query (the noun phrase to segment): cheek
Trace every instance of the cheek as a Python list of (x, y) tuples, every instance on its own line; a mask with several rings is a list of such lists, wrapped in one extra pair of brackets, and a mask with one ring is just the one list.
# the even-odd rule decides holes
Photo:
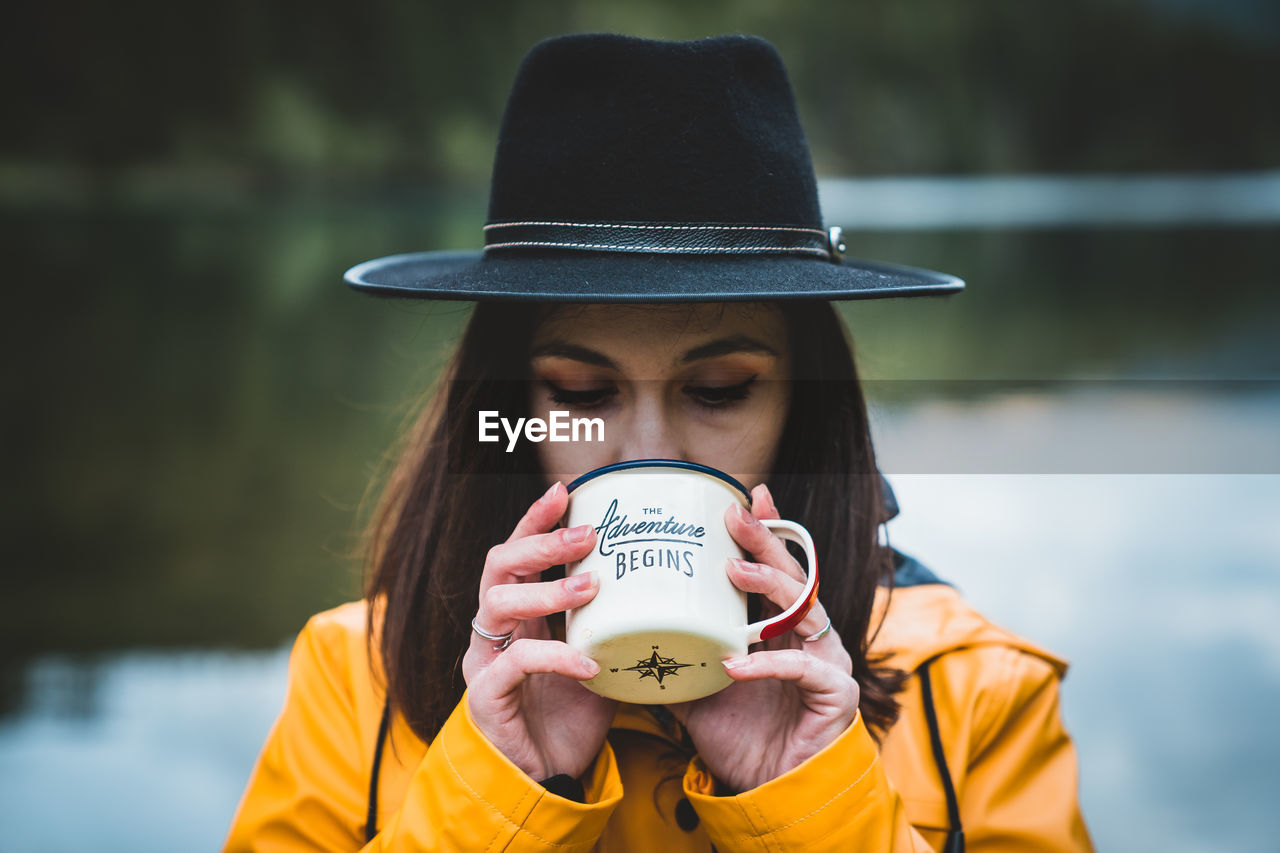
[(543, 478), (548, 486), (559, 480), (567, 485), (574, 480), (594, 469), (621, 461), (622, 457), (609, 448), (607, 443), (592, 442), (564, 443), (553, 444), (548, 442), (543, 442), (537, 445), (537, 454)]
[[(610, 429), (611, 419), (605, 417), (604, 442), (583, 440), (560, 442), (544, 441), (533, 443), (534, 452), (547, 487), (559, 480), (566, 484), (591, 470), (616, 461), (612, 449), (618, 429)], [(548, 404), (544, 396), (535, 391), (530, 408), (531, 416), (549, 419), (552, 406)], [(593, 417), (594, 415), (583, 413), (577, 416)]]
[(767, 481), (775, 461), (789, 406), (789, 394), (780, 389), (779, 393), (763, 396), (731, 417), (727, 417), (718, 423), (703, 423), (691, 434), (690, 449), (695, 459), (726, 471), (748, 486)]

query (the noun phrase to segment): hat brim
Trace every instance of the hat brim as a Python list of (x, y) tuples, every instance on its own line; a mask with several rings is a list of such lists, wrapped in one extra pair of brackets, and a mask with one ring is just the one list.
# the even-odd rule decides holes
[(839, 300), (944, 295), (962, 291), (965, 282), (952, 275), (919, 268), (847, 257), (839, 263), (798, 256), (743, 256), (580, 252), (436, 252), (393, 255), (368, 261), (348, 269), (343, 278), (355, 290), (383, 296), (470, 301), (591, 302), (698, 302), (809, 299)]

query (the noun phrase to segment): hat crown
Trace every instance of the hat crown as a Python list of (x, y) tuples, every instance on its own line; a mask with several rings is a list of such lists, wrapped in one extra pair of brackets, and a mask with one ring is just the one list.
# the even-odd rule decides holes
[(847, 256), (839, 228), (823, 229), (812, 164), (783, 63), (770, 43), (751, 36), (723, 36), (688, 42), (662, 42), (615, 35), (571, 35), (540, 42), (525, 56), (509, 96), (496, 153), (483, 252), (419, 252), (378, 258), (352, 267), (344, 277), (354, 287), (371, 293), (445, 299), (577, 302), (646, 302), (795, 299), (845, 299), (954, 293), (964, 282), (946, 274)]
[(822, 227), (813, 168), (785, 68), (772, 44), (752, 36), (723, 36), (687, 42), (663, 42), (616, 35), (561, 36), (538, 43), (526, 56), (511, 90), (496, 151), (488, 221), (743, 223)]

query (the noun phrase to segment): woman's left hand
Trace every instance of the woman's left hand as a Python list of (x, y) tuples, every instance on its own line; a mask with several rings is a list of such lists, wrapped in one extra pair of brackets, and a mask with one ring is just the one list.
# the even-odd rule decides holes
[[(851, 676), (852, 661), (834, 628), (813, 643), (801, 640), (822, 630), (829, 620), (822, 605), (817, 601), (795, 630), (755, 646), (746, 657), (723, 662), (734, 684), (704, 699), (673, 705), (669, 709), (682, 722), (707, 768), (721, 783), (738, 792), (754, 788), (789, 771), (834, 741), (854, 721), (860, 698), (859, 686)], [(757, 514), (731, 507), (724, 518), (730, 534), (758, 562), (732, 561), (727, 573), (734, 585), (747, 592), (762, 594), (780, 610), (790, 606), (802, 594), (804, 573), (782, 541), (759, 523), (758, 518), (779, 518), (767, 488), (762, 484), (751, 491)]]

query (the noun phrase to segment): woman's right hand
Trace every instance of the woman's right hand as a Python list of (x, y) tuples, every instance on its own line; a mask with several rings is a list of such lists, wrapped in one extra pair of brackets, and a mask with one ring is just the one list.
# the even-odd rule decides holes
[(554, 529), (567, 507), (568, 493), (559, 481), (529, 508), (506, 542), (490, 549), (482, 574), (476, 624), (489, 634), (500, 635), (515, 631), (509, 647), (498, 652), (500, 644), (474, 633), (462, 663), (471, 717), (482, 733), (507, 757), (536, 782), (560, 774), (581, 777), (602, 746), (618, 704), (593, 693), (579, 682), (597, 675), (599, 666), (562, 642), (551, 639), (546, 616), (588, 603), (598, 591), (598, 579), (593, 572), (550, 582), (540, 581), (541, 572), (553, 566), (575, 562), (591, 552), (597, 536), (590, 524), (570, 529)]

